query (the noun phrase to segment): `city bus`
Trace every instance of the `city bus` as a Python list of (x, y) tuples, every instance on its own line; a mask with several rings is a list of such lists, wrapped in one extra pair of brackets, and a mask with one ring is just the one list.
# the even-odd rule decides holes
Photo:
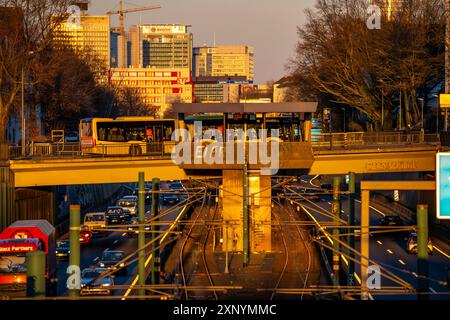
[(172, 134), (176, 128), (177, 121), (172, 119), (155, 119), (152, 117), (120, 117), (115, 119), (109, 118), (89, 118), (81, 120), (79, 129), (82, 154), (98, 154), (121, 155), (166, 155), (171, 153), (175, 143), (171, 141)]

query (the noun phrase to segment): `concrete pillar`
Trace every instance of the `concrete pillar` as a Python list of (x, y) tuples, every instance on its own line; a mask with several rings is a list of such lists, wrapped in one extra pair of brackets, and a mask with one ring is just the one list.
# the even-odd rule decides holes
[[(248, 181), (249, 207), (249, 229), (250, 241), (249, 252), (264, 252), (271, 251), (271, 185), (270, 176), (262, 176), (250, 174)], [(223, 230), (223, 251), (226, 247), (230, 251), (243, 251), (243, 196), (243, 170), (223, 170), (223, 191), (221, 192), (223, 208), (222, 214), (224, 222)], [(228, 228), (225, 226), (228, 222)]]

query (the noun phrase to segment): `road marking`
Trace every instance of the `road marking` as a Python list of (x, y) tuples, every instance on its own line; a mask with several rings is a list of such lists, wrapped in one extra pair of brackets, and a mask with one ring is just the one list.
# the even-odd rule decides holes
[(98, 261), (100, 258), (99, 257), (95, 257), (97, 258), (93, 259), (94, 262)]
[[(384, 217), (386, 214), (374, 207), (369, 205), (369, 208), (375, 211)], [(356, 199), (355, 200), (356, 202), (361, 203), (361, 201)]]
[(330, 202), (326, 202), (330, 205), (333, 203)]
[(407, 265), (406, 264), (403, 260), (399, 259), (398, 261), (403, 265)]
[(386, 250), (386, 251), (391, 254), (393, 254), (393, 251), (389, 249)]
[(437, 293), (436, 290), (435, 290), (431, 287), (429, 287), (430, 291), (435, 294)]
[(434, 245), (433, 244), (433, 248), (440, 253), (449, 259), (450, 259), (450, 255), (446, 253), (442, 250)]
[(124, 233), (123, 232), (122, 237), (125, 237), (127, 234), (128, 233)]
[[(168, 236), (170, 231), (174, 228), (176, 224), (183, 215), (187, 207), (185, 205), (175, 220), (169, 228), (168, 230), (160, 240), (159, 242), (162, 243), (167, 236)], [(139, 275), (137, 275), (130, 286), (125, 293), (121, 300), (125, 300), (131, 292), (136, 284), (139, 278)], [(147, 267), (153, 256), (153, 254), (150, 254), (148, 258), (145, 262), (144, 264), (145, 268)]]
[(382, 245), (382, 242), (378, 240), (377, 239), (377, 243), (380, 245)]
[(414, 272), (411, 273), (417, 278), (419, 276)]
[(119, 240), (115, 240), (113, 243), (115, 246), (117, 244)]

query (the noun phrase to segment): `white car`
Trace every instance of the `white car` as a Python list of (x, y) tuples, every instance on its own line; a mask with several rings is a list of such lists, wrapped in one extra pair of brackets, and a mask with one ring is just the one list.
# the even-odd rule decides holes
[(135, 216), (136, 215), (138, 210), (137, 206), (138, 204), (138, 200), (137, 196), (125, 196), (117, 201), (116, 205), (130, 211), (131, 215)]
[(106, 226), (106, 217), (104, 212), (98, 212), (96, 213), (89, 213), (84, 216), (84, 220), (83, 224), (86, 228), (94, 233), (101, 233), (102, 231), (98, 229), (105, 228)]

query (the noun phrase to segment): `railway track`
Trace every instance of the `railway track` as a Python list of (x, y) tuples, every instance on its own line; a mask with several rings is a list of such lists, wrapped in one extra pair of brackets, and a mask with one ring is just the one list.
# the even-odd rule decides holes
[[(293, 226), (284, 222), (282, 216), (274, 212), (274, 217), (279, 223), (281, 230), (281, 234), (286, 254), (286, 258), (284, 266), (276, 284), (275, 289), (272, 294), (270, 299), (273, 300), (276, 296), (276, 290), (279, 288), (286, 273), (287, 267), (289, 263), (293, 263), (295, 269), (303, 283), (303, 288), (306, 288), (308, 283), (312, 262), (311, 250), (307, 244), (307, 239), (298, 225)], [(308, 263), (307, 268), (305, 273), (298, 269), (298, 264), (289, 260), (290, 259), (288, 241), (287, 234), (296, 242), (301, 242), (305, 248), (308, 258)], [(293, 222), (297, 220), (295, 217), (295, 213), (290, 205), (283, 205), (279, 196), (277, 199), (272, 201), (279, 207), (281, 212), (285, 212), (287, 218)], [(292, 228), (295, 227), (295, 233), (294, 235)], [(301, 301), (303, 298), (303, 293), (300, 297)]]
[[(206, 286), (214, 288), (214, 283), (208, 265), (206, 255), (207, 244), (211, 233), (212, 226), (204, 223), (208, 219), (212, 211), (212, 221), (215, 218), (218, 208), (217, 202), (211, 207), (211, 195), (205, 190), (202, 203), (183, 241), (179, 254), (180, 271), (183, 282), (184, 296), (186, 300), (195, 299), (209, 300), (213, 299), (218, 300), (218, 296), (216, 290), (199, 292), (190, 292), (187, 288), (190, 282), (194, 281), (193, 277), (199, 277), (203, 279), (195, 279), (195, 281), (206, 282)], [(193, 269), (199, 266), (199, 259), (201, 259), (202, 273)], [(194, 243), (188, 247), (190, 241)], [(197, 257), (200, 251), (201, 258)], [(185, 258), (190, 256), (190, 260)]]

